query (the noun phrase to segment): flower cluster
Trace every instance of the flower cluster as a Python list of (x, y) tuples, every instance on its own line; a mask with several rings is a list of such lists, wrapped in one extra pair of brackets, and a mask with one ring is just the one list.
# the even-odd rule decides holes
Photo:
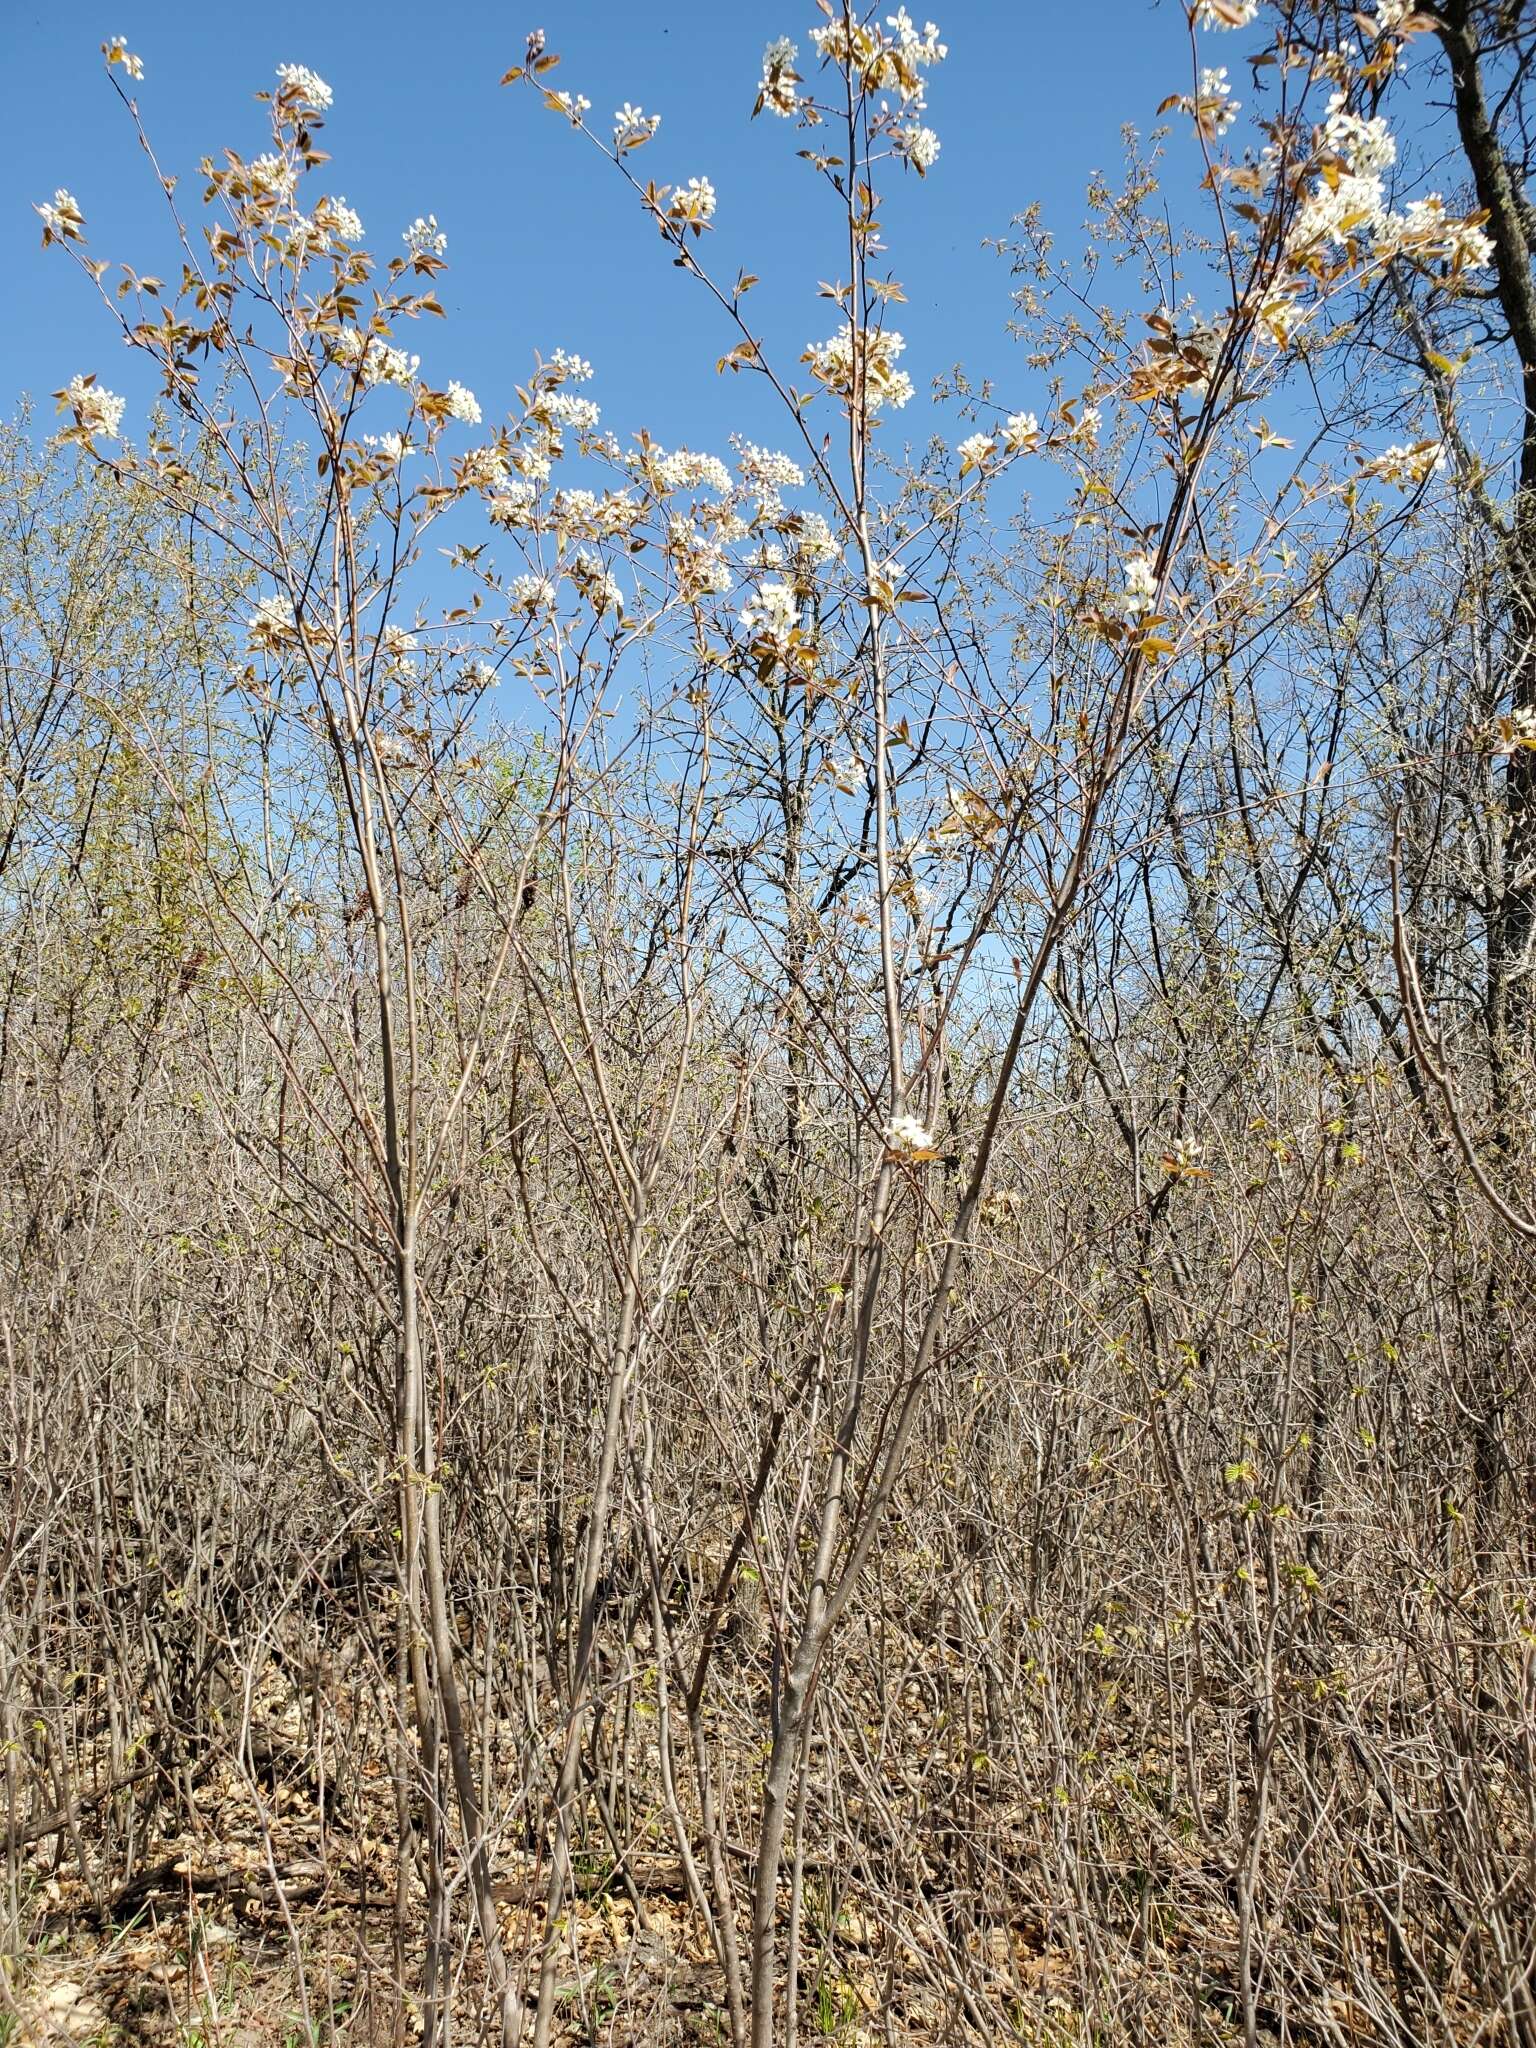
[(513, 579), (508, 587), (508, 595), (514, 607), (530, 611), (552, 609), (556, 601), (556, 587), (550, 578), (534, 573), (526, 573)]
[(1124, 587), (1121, 606), (1128, 617), (1136, 618), (1150, 611), (1156, 598), (1157, 584), (1155, 565), (1151, 558), (1142, 552), (1128, 558), (1123, 569)]
[(117, 35), (101, 46), (109, 69), (114, 66), (121, 66), (131, 81), (142, 81), (144, 74), (142, 59), (128, 50), (125, 36)]
[(699, 533), (687, 519), (674, 518), (669, 522), (668, 551), (678, 579), (679, 595), (686, 601), (709, 595), (720, 595), (730, 590), (733, 580), (732, 572), (717, 541)]
[(798, 560), (807, 565), (835, 559), (841, 551), (837, 540), (824, 516), (813, 511), (790, 514), (783, 529), (793, 543)]
[(1448, 461), (1445, 446), (1440, 440), (1423, 440), (1410, 445), (1393, 445), (1362, 465), (1360, 474), (1405, 488), (1420, 487), (1434, 474), (1444, 470)]
[(998, 445), (992, 436), (979, 432), (971, 435), (959, 443), (957, 451), (961, 459), (961, 477), (965, 476), (971, 469), (981, 469), (996, 452)]
[(1005, 452), (1012, 454), (1031, 451), (1039, 445), (1040, 429), (1037, 414), (1026, 411), (1009, 415), (1004, 423), (1003, 432)]
[(367, 335), (355, 328), (343, 328), (333, 343), (333, 353), (338, 363), (355, 369), (363, 386), (387, 384), (409, 387), (413, 382), (420, 364), (420, 357), (396, 347), (377, 334)]
[(804, 472), (792, 458), (781, 452), (766, 450), (751, 442), (737, 441), (738, 463), (745, 484), (767, 498), (774, 498), (782, 489), (803, 487), (805, 480)]
[(556, 348), (551, 355), (547, 369), (551, 376), (570, 382), (587, 382), (594, 376), (593, 366), (590, 362), (561, 348)]
[(600, 615), (608, 610), (623, 612), (623, 591), (617, 580), (600, 556), (587, 549), (577, 551), (570, 564), (570, 574), (579, 591)]
[(388, 466), (398, 465), (409, 454), (413, 452), (412, 444), (399, 432), (391, 431), (381, 436), (367, 435), (362, 436), (365, 445), (373, 451), (376, 460)]
[(793, 587), (781, 581), (763, 583), (754, 602), (742, 610), (739, 622), (744, 632), (754, 636), (764, 636), (776, 642), (786, 642), (799, 623), (799, 602)]
[(445, 256), (447, 245), (447, 234), (440, 230), (435, 215), (429, 215), (424, 218), (419, 216), (401, 233), (408, 255), (413, 259), (439, 259)]
[(84, 216), (74, 195), (64, 188), (57, 188), (52, 201), (37, 204), (34, 209), (42, 219), (44, 227), (43, 245), (47, 246), (53, 240), (80, 240), (84, 224)]
[(1493, 244), (1478, 220), (1448, 215), (1440, 194), (1432, 193), (1409, 203), (1402, 216), (1393, 216), (1394, 242), (1405, 253), (1446, 260), (1454, 272), (1488, 267), (1493, 257)]
[(537, 498), (537, 486), (526, 478), (516, 477), (511, 479), (488, 500), (487, 513), (493, 525), (508, 529), (534, 524), (534, 509)]
[(1241, 103), (1232, 98), (1227, 66), (1202, 68), (1198, 92), (1192, 96), (1183, 96), (1180, 103), (1184, 110), (1192, 115), (1202, 135), (1212, 140), (1223, 134), (1234, 122)]
[(613, 137), (615, 149), (621, 152), (638, 148), (651, 139), (660, 127), (661, 115), (648, 115), (627, 101), (615, 112)]
[(768, 44), (764, 52), (757, 102), (754, 114), (765, 109), (782, 118), (793, 116), (798, 104), (797, 88), (801, 81), (794, 67), (798, 54), (797, 46), (788, 37), (779, 37)]
[(1209, 1170), (1201, 1163), (1204, 1152), (1203, 1142), (1193, 1137), (1180, 1137), (1175, 1139), (1162, 1155), (1162, 1166), (1170, 1180), (1191, 1179), (1206, 1179), (1210, 1177)]
[(1482, 216), (1464, 218), (1448, 215), (1438, 193), (1411, 203), (1402, 215), (1387, 211), (1382, 180), (1396, 159), (1396, 144), (1383, 117), (1365, 118), (1349, 110), (1343, 92), (1334, 93), (1318, 139), (1325, 170), (1307, 195), (1291, 233), (1288, 245), (1293, 257), (1315, 265), (1328, 245), (1344, 248), (1366, 241), (1379, 259), (1401, 252), (1425, 261), (1445, 261), (1458, 276), (1465, 270), (1486, 267), (1493, 248), (1481, 225)]
[(75, 375), (63, 390), (55, 394), (60, 412), (71, 411), (77, 428), (88, 438), (99, 436), (114, 438), (119, 434), (126, 401), (121, 397), (97, 385), (93, 375)]
[(470, 450), (461, 457), (457, 466), (458, 483), (461, 489), (494, 492), (503, 488), (508, 481), (509, 471), (508, 459), (502, 449), (494, 445), (487, 445)]
[(446, 408), (449, 417), (463, 423), (477, 425), (481, 423), (482, 416), (480, 407), (473, 393), (457, 381), (450, 381), (445, 394)]
[(941, 144), (933, 129), (917, 123), (907, 123), (895, 128), (892, 133), (893, 148), (922, 176), (930, 169), (940, 152)]
[(983, 1197), (978, 1210), (979, 1217), (984, 1226), (996, 1228), (1021, 1219), (1026, 1207), (1026, 1198), (1021, 1190), (1010, 1188), (990, 1189)]
[(291, 644), (296, 639), (298, 631), (293, 605), (288, 596), (282, 593), (274, 593), (261, 597), (247, 623), (249, 639), (253, 647), (266, 652), (275, 652)]
[(1250, 25), (1258, 12), (1258, 0), (1197, 0), (1195, 17), (1197, 26), (1203, 29), (1229, 30)]
[(896, 409), (905, 406), (915, 393), (910, 377), (893, 366), (906, 346), (901, 333), (886, 329), (857, 331), (851, 322), (825, 342), (810, 344), (802, 357), (820, 383), (872, 418), (887, 404)]
[(379, 638), (379, 652), (385, 661), (396, 666), (409, 666), (418, 648), (418, 643), (414, 634), (398, 625), (386, 624)]
[(675, 188), (667, 200), (666, 213), (668, 220), (684, 228), (691, 226), (699, 233), (711, 221), (716, 210), (716, 193), (709, 178), (694, 177), (689, 180), (687, 185)]
[(809, 32), (821, 58), (849, 69), (866, 92), (896, 90), (905, 102), (920, 102), (922, 93), (921, 71), (943, 60), (948, 51), (935, 24), (929, 21), (920, 33), (904, 6), (886, 18), (885, 32), (875, 23), (860, 23), (839, 18)]
[(585, 113), (591, 108), (591, 100), (582, 94), (572, 94), (566, 90), (561, 90), (548, 95), (549, 103), (568, 118), (573, 126), (579, 129), (583, 126)]
[(279, 83), (279, 99), (288, 103), (296, 111), (321, 114), (331, 109), (334, 96), (331, 87), (311, 69), (303, 65), (283, 64), (276, 67)]
[(301, 267), (311, 256), (325, 252), (336, 244), (355, 244), (363, 240), (364, 230), (359, 214), (342, 198), (321, 198), (310, 215), (296, 214), (289, 227), (284, 247), (284, 255), (290, 263)]
[(298, 181), (298, 167), (283, 156), (268, 152), (253, 159), (245, 168), (252, 195), (257, 198), (275, 197), (287, 199), (292, 197)]
[(921, 1159), (933, 1156), (935, 1151), (933, 1137), (917, 1117), (907, 1113), (900, 1113), (893, 1117), (884, 1134), (887, 1147), (892, 1152), (909, 1159)]
[(648, 474), (660, 494), (668, 495), (686, 488), (707, 488), (725, 497), (733, 488), (730, 472), (718, 457), (680, 449), (670, 454), (654, 447), (637, 459)]
[(601, 415), (599, 406), (593, 401), (562, 391), (554, 391), (539, 395), (534, 408), (536, 414), (556, 427), (566, 427), (578, 433), (589, 433), (599, 425)]

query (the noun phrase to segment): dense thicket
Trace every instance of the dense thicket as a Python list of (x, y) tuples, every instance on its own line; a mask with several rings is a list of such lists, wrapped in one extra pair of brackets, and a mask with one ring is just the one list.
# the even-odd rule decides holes
[[(783, 2040), (1536, 2044), (1536, 1451), (1532, 1317), (1528, 552), (1530, 422), (1500, 383), (1530, 290), (1531, 229), (1517, 145), (1529, 34), (1517, 18), (1448, 0), (1440, 13), (1381, 9), (1370, 64), (1339, 57), (1321, 12), (1287, 15), (1270, 162), (1209, 179), (1253, 214), (1216, 245), (1172, 242), (1145, 167), (1096, 200), (1095, 235), (1148, 275), (1227, 279), (1218, 317), (1074, 306), (1034, 223), (1021, 232), (1019, 314), (1053, 401), (973, 435), (900, 464), (874, 437), (880, 403), (899, 410), (868, 208), (828, 173), (853, 226), (844, 347), (805, 358), (846, 425), (848, 458), (747, 450), (721, 484), (700, 457), (608, 445), (546, 364), (481, 450), (446, 453), (475, 401), (421, 383), (408, 398), (424, 474), (356, 432), (402, 307), (441, 267), (430, 239), (378, 276), (319, 204), (291, 223), (329, 90), (305, 72), (273, 102), (274, 172), (230, 160), (204, 278), (126, 323), (189, 421), (117, 456), (88, 386), (61, 442), (12, 428), (0, 448), (0, 1248), (5, 1397), (0, 1637), (7, 1945), (0, 2038)], [(1448, 69), (1474, 215), (1314, 217), (1369, 167), (1397, 35)], [(849, 15), (814, 88), (770, 49), (762, 89), (792, 119), (822, 90), (861, 169), (922, 106), (905, 31), (860, 47)], [(1014, 458), (1051, 460), (1059, 512), (985, 510)], [(714, 199), (644, 199), (689, 271)], [(1214, 150), (1230, 122), (1196, 95), (1179, 110)], [(482, 511), (517, 575), (463, 538)], [(1409, 445), (1371, 457), (1372, 435), (1407, 413)]]

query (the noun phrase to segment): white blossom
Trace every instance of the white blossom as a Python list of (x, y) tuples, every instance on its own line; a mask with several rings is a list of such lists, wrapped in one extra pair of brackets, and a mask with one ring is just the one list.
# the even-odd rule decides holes
[(72, 409), (77, 424), (87, 435), (114, 438), (119, 434), (126, 403), (125, 399), (94, 383), (93, 378), (77, 374), (57, 396), (60, 410)]
[(140, 82), (145, 75), (142, 59), (128, 50), (125, 35), (115, 35), (102, 47), (108, 66), (121, 65), (131, 80)]
[(500, 489), (508, 479), (509, 469), (508, 458), (500, 447), (487, 445), (469, 451), (458, 462), (458, 477), (461, 488), (491, 491)]
[(299, 168), (283, 156), (268, 152), (254, 158), (246, 168), (253, 192), (258, 196), (276, 195), (282, 197), (291, 197), (296, 187)]
[(514, 578), (508, 586), (508, 594), (513, 606), (531, 611), (553, 609), (557, 594), (554, 583), (547, 577), (532, 573), (527, 573)]
[(794, 66), (798, 53), (796, 45), (787, 37), (780, 36), (769, 43), (764, 51), (759, 89), (759, 104), (781, 118), (792, 117), (798, 104), (796, 88), (799, 81)]
[(930, 169), (940, 152), (941, 144), (933, 128), (918, 124), (908, 124), (894, 130), (893, 141), (897, 151), (922, 174)]
[(733, 489), (730, 472), (716, 456), (684, 450), (679, 450), (669, 454), (654, 448), (651, 452), (650, 469), (659, 491), (665, 495), (686, 488), (707, 488), (724, 496)]
[(1123, 569), (1124, 585), (1123, 606), (1127, 615), (1134, 618), (1150, 611), (1157, 593), (1156, 565), (1146, 553), (1139, 553), (1128, 558)]
[(379, 650), (386, 660), (395, 664), (408, 664), (419, 648), (414, 634), (398, 625), (387, 624), (380, 635)]
[(827, 520), (818, 512), (810, 511), (794, 515), (787, 530), (794, 541), (797, 555), (803, 560), (811, 563), (833, 559), (841, 553), (837, 541)]
[(562, 90), (551, 94), (552, 100), (577, 129), (582, 126), (585, 113), (590, 110), (591, 101), (583, 95), (577, 94), (573, 96), (569, 91)]
[(547, 369), (565, 381), (577, 383), (589, 381), (594, 373), (592, 364), (579, 356), (568, 352), (561, 347), (552, 352)]
[(992, 436), (979, 432), (971, 435), (958, 444), (957, 452), (961, 459), (962, 473), (971, 468), (981, 468), (996, 451), (996, 443)]
[(1009, 415), (1004, 423), (1003, 432), (1005, 451), (1011, 454), (1031, 449), (1038, 440), (1040, 431), (1038, 418), (1034, 412), (1024, 411)]
[(935, 1151), (933, 1137), (919, 1119), (908, 1113), (901, 1113), (893, 1117), (884, 1134), (886, 1144), (890, 1150), (908, 1157)]
[(467, 424), (480, 424), (482, 416), (480, 407), (473, 393), (456, 381), (449, 381), (445, 395), (449, 417)]
[(781, 452), (768, 450), (748, 441), (737, 441), (738, 465), (746, 485), (769, 496), (783, 489), (803, 487), (805, 480), (804, 470), (789, 456)]
[(357, 368), (361, 383), (370, 387), (378, 384), (411, 385), (419, 367), (420, 357), (392, 345), (380, 335), (365, 335), (356, 328), (344, 328), (336, 337), (332, 346), (336, 360), (346, 366)]
[(46, 234), (63, 239), (77, 239), (84, 224), (84, 216), (73, 194), (64, 188), (57, 188), (51, 202), (38, 203), (34, 209), (43, 220)]
[(599, 614), (609, 610), (623, 611), (623, 591), (617, 580), (600, 557), (589, 550), (579, 550), (571, 561), (570, 572), (579, 590)]
[(614, 147), (620, 150), (641, 146), (655, 135), (661, 123), (661, 115), (648, 115), (627, 101), (614, 113)]
[(492, 524), (505, 528), (513, 528), (533, 523), (532, 515), (537, 496), (536, 485), (521, 477), (510, 479), (503, 488), (488, 499), (487, 511)]
[(801, 359), (809, 364), (813, 374), (829, 389), (853, 403), (861, 401), (868, 414), (873, 417), (886, 404), (898, 409), (910, 401), (914, 393), (910, 377), (893, 366), (905, 346), (903, 335), (891, 329), (856, 331), (850, 322), (825, 342), (810, 344)]
[(600, 410), (595, 402), (561, 391), (557, 391), (543, 395), (537, 402), (537, 411), (559, 425), (568, 427), (578, 432), (589, 432), (600, 423)]
[(288, 644), (296, 637), (297, 627), (293, 605), (286, 593), (276, 592), (260, 598), (247, 623), (250, 642), (259, 649), (271, 651)]
[(363, 441), (375, 454), (378, 460), (391, 465), (398, 465), (406, 456), (414, 451), (411, 443), (400, 432), (389, 432), (381, 436), (363, 435)]
[(667, 203), (667, 215), (670, 220), (685, 225), (701, 225), (711, 221), (716, 210), (716, 192), (709, 178), (694, 177), (689, 180), (686, 187), (680, 186), (673, 191)]
[(792, 586), (777, 581), (763, 584), (755, 600), (741, 612), (739, 622), (744, 631), (753, 634), (762, 634), (779, 641), (786, 640), (799, 621), (799, 601)]
[(362, 242), (364, 230), (359, 214), (348, 205), (344, 197), (324, 198), (315, 205), (313, 216), (314, 224), (338, 240), (352, 243)]
[(1207, 67), (1202, 70), (1196, 110), (1198, 118), (1218, 135), (1233, 124), (1241, 103), (1232, 99), (1227, 66), (1216, 68)]
[(333, 93), (329, 85), (312, 70), (303, 65), (281, 64), (277, 69), (281, 97), (290, 99), (298, 106), (320, 113), (329, 110), (333, 103)]
[(1447, 453), (1443, 440), (1424, 440), (1411, 445), (1393, 445), (1362, 465), (1361, 474), (1406, 488), (1421, 486), (1433, 474), (1444, 470), (1447, 464)]
[(441, 258), (446, 254), (447, 234), (440, 230), (435, 213), (424, 217), (418, 216), (401, 234), (410, 258)]

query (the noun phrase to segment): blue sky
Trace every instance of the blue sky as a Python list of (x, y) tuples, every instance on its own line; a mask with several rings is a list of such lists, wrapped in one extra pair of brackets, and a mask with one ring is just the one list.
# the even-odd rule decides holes
[[(0, 325), (0, 413), (29, 390), (50, 417), (47, 393), (87, 368), (139, 407), (150, 393), (79, 274), (57, 248), (43, 253), (31, 203), (66, 185), (84, 206), (92, 254), (174, 276), (173, 250), (148, 167), (100, 67), (99, 42), (120, 31), (147, 65), (138, 98), (165, 169), (183, 174), (182, 197), (196, 200), (198, 158), (228, 145), (254, 155), (263, 145), (265, 114), (250, 98), (285, 60), (319, 70), (337, 96), (322, 139), (334, 159), (314, 188), (341, 192), (361, 212), (373, 250), (387, 256), (414, 215), (434, 211), (451, 239), (441, 292), (451, 320), (410, 340), (437, 384), (457, 376), (499, 417), (537, 348), (567, 347), (593, 359), (606, 424), (624, 436), (643, 423), (662, 439), (716, 446), (733, 425), (782, 441), (782, 430), (744, 380), (714, 376), (730, 334), (696, 287), (670, 268), (661, 242), (609, 165), (531, 96), (497, 84), (537, 25), (564, 59), (554, 82), (589, 95), (597, 119), (627, 99), (663, 115), (661, 134), (635, 163), (660, 182), (709, 175), (720, 194), (716, 230), (706, 245), (717, 274), (758, 273), (752, 316), (789, 355), (836, 324), (815, 283), (841, 275), (836, 218), (796, 148), (805, 140), (788, 122), (749, 118), (764, 43), (787, 32), (809, 53), (807, 0), (665, 0), (651, 7), (610, 0), (439, 0), (438, 6), (263, 0), (263, 5), (159, 0), (3, 0), (0, 46), (8, 88), (0, 138), (0, 256), (18, 314)], [(883, 213), (892, 267), (911, 297), (898, 316), (918, 393), (954, 362), (993, 377), (1010, 406), (1038, 405), (1045, 394), (1007, 335), (1007, 265), (981, 245), (1033, 201), (1074, 246), (1089, 172), (1118, 170), (1123, 121), (1151, 128), (1158, 99), (1188, 82), (1183, 7), (1150, 1), (964, 0), (934, 7), (951, 56), (932, 76), (928, 113), (944, 148), (925, 183), (890, 167)], [(942, 423), (920, 403), (902, 421), (915, 437)], [(1228, 37), (1219, 56), (1237, 61), (1244, 37)]]

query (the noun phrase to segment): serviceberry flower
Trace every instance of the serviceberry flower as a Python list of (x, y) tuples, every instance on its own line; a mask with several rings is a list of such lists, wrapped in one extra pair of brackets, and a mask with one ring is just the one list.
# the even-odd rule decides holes
[(334, 96), (331, 87), (311, 69), (302, 65), (282, 64), (277, 67), (280, 100), (289, 100), (296, 108), (314, 113), (323, 113), (332, 107)]
[(292, 643), (297, 636), (298, 628), (291, 599), (285, 593), (273, 593), (260, 598), (247, 623), (249, 639), (253, 646), (263, 651), (276, 651)]
[(1124, 588), (1123, 605), (1127, 615), (1134, 618), (1149, 611), (1156, 597), (1157, 585), (1155, 566), (1151, 558), (1142, 552), (1128, 558), (1124, 566)]
[(128, 51), (125, 37), (117, 34), (101, 47), (109, 68), (121, 64), (131, 81), (142, 81), (144, 74), (143, 62), (140, 57)]
[(961, 476), (965, 475), (969, 470), (983, 468), (988, 460), (996, 451), (996, 442), (990, 435), (978, 432), (968, 437), (959, 444), (957, 451), (961, 459)]
[(708, 178), (693, 177), (685, 188), (680, 186), (674, 190), (667, 204), (667, 217), (673, 222), (699, 230), (712, 219), (716, 210), (716, 196), (714, 187)]
[(508, 587), (508, 596), (515, 607), (530, 611), (552, 609), (556, 601), (555, 584), (547, 577), (530, 573), (515, 577)]
[(84, 216), (74, 195), (64, 188), (57, 188), (51, 202), (37, 203), (34, 208), (44, 223), (44, 247), (52, 240), (79, 240), (84, 224)]
[(448, 414), (451, 418), (467, 424), (480, 424), (482, 416), (480, 407), (473, 393), (456, 381), (450, 381), (445, 394)]
[(411, 258), (441, 258), (446, 254), (447, 234), (439, 230), (435, 214), (424, 217), (418, 216), (403, 232), (402, 237)]
[(741, 612), (739, 623), (744, 631), (756, 635), (764, 635), (776, 641), (786, 641), (799, 622), (799, 602), (793, 588), (782, 582), (769, 582), (762, 586), (755, 601)]
[(89, 437), (102, 436), (114, 439), (119, 433), (126, 402), (123, 398), (97, 385), (93, 375), (75, 375), (61, 392), (55, 393), (59, 411), (72, 410), (77, 427)]
[(661, 115), (648, 115), (641, 109), (626, 101), (614, 114), (614, 148), (620, 151), (638, 148), (654, 137), (661, 123)]
[(886, 404), (898, 409), (908, 403), (915, 392), (909, 375), (894, 368), (895, 359), (905, 350), (904, 336), (890, 329), (856, 331), (850, 323), (825, 342), (810, 344), (801, 358), (825, 387), (853, 404), (860, 403), (871, 418)]
[(796, 88), (800, 81), (794, 67), (798, 53), (796, 45), (787, 37), (780, 37), (769, 43), (764, 52), (755, 113), (765, 108), (781, 118), (788, 118), (795, 113), (798, 103)]
[(884, 1134), (886, 1143), (890, 1151), (909, 1158), (934, 1153), (933, 1136), (916, 1117), (905, 1112), (893, 1117)]

